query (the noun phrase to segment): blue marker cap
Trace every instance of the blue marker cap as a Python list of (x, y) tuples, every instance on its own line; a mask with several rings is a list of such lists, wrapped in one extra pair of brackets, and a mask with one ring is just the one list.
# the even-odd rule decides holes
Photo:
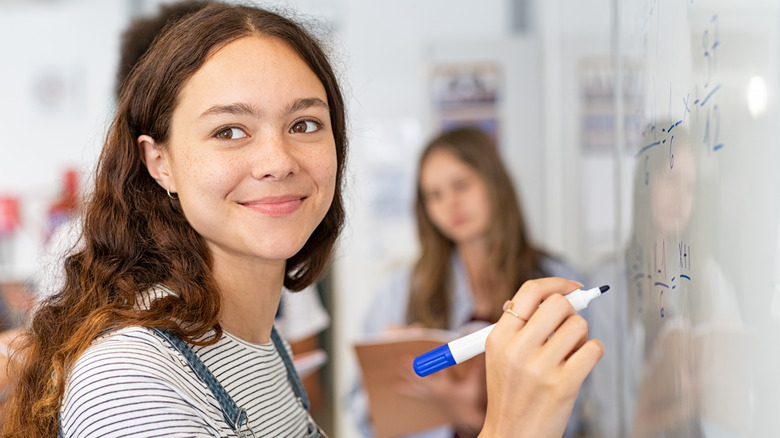
[(413, 364), (414, 369), (417, 375), (423, 377), (440, 370), (456, 364), (457, 363), (453, 357), (447, 343), (439, 347), (421, 355), (415, 358)]

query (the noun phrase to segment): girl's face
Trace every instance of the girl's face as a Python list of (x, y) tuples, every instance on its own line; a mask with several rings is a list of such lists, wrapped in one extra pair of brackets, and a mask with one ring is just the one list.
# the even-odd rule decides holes
[(187, 220), (206, 241), (216, 259), (235, 262), (265, 260), (277, 266), (300, 250), (327, 212), (334, 196), (337, 167), (336, 150), (325, 89), (314, 73), (294, 51), (277, 38), (251, 36), (234, 41), (215, 52), (184, 86), (172, 118), (170, 142), (167, 148), (158, 149), (149, 136), (141, 136), (138, 140), (150, 172), (162, 187), (178, 197)]
[(420, 187), (426, 212), (431, 221), (441, 233), (458, 245), (482, 239), (486, 236), (491, 217), (491, 207), (486, 184), (476, 171), (447, 150), (435, 149), (427, 156), (422, 164), (420, 174)]

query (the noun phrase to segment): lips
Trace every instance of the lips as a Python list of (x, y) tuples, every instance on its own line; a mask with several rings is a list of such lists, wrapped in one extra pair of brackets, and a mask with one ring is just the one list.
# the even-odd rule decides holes
[(241, 205), (262, 214), (275, 217), (288, 215), (293, 213), (299, 209), (306, 198), (302, 196), (294, 195), (290, 195), (286, 196), (265, 198), (258, 200), (247, 202), (242, 202)]
[(457, 216), (451, 220), (451, 225), (454, 227), (458, 227), (468, 222), (468, 218), (465, 216)]

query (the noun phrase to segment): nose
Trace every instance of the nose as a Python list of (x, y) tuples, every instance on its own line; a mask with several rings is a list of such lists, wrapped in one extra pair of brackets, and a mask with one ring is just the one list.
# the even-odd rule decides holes
[(441, 205), (447, 209), (451, 210), (457, 206), (460, 202), (458, 194), (455, 190), (448, 188), (447, 190), (443, 191), (441, 199)]
[(298, 161), (295, 154), (294, 147), (286, 138), (284, 134), (259, 135), (255, 145), (253, 157), (254, 164), (252, 174), (254, 178), (261, 179), (282, 180), (297, 173), (300, 169)]

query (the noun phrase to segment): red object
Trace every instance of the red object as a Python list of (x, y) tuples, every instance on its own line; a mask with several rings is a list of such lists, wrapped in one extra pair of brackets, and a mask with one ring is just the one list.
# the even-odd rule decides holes
[(0, 198), (0, 236), (13, 234), (20, 224), (19, 203), (17, 197), (5, 196)]
[(46, 232), (45, 240), (47, 243), (51, 236), (58, 227), (69, 220), (75, 212), (79, 201), (78, 184), (78, 171), (71, 169), (67, 169), (64, 174), (62, 186), (57, 200), (48, 208), (48, 228)]
[(59, 199), (49, 207), (49, 214), (69, 214), (75, 211), (78, 201), (78, 172), (72, 169), (68, 169), (63, 176), (63, 184)]

